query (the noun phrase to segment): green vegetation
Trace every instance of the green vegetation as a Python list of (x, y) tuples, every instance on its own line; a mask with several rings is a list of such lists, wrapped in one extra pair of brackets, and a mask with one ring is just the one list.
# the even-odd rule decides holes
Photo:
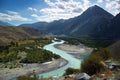
[[(61, 57), (57, 55), (52, 53), (53, 52), (48, 51), (43, 49), (43, 46), (50, 43), (51, 41), (50, 39), (46, 38), (38, 38), (36, 39), (26, 40), (16, 41), (12, 41), (10, 45), (8, 46), (0, 47), (0, 63), (4, 63), (5, 64), (0, 66), (0, 67), (9, 68), (14, 68), (22, 66), (20, 63), (41, 63), (52, 60), (52, 58), (55, 58), (56, 59)], [(8, 63), (9, 61), (9, 65)]]
[(111, 54), (108, 49), (104, 48), (100, 48), (102, 49), (94, 50), (93, 52), (87, 59), (83, 61), (83, 63), (81, 65), (81, 71), (84, 72), (88, 73), (90, 75), (97, 74), (95, 73), (100, 73), (100, 72), (105, 70), (105, 68), (102, 62), (103, 61), (107, 60), (112, 58)]
[(13, 50), (15, 49), (10, 48), (6, 50), (3, 50), (0, 54), (0, 62), (7, 63), (5, 62), (10, 62), (18, 59), (17, 55), (18, 53), (18, 51)]
[(80, 73), (80, 69), (68, 68), (67, 70), (66, 68), (64, 75), (76, 74)]
[(85, 45), (89, 47), (99, 48), (104, 47), (104, 48), (107, 47), (116, 41), (117, 40), (104, 39), (81, 39), (81, 37), (79, 41)]
[(57, 37), (63, 40), (67, 41), (68, 44), (79, 45), (77, 44), (81, 43), (89, 47), (99, 48), (100, 47), (106, 47), (110, 45), (116, 41), (117, 40), (103, 39), (91, 39), (83, 38), (69, 37)]
[(79, 40), (71, 37), (58, 37), (58, 39), (61, 39), (67, 41), (68, 44), (77, 45), (80, 43)]
[(52, 58), (56, 58), (54, 59), (60, 58), (60, 56), (55, 54), (52, 54), (52, 52), (46, 50), (40, 49), (31, 49), (26, 51), (28, 54), (27, 53), (26, 58), (23, 59), (19, 62), (24, 63), (41, 63), (52, 60)]

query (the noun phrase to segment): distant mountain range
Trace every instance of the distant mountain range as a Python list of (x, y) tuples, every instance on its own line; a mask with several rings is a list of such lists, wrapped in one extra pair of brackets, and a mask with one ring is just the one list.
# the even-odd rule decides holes
[(28, 27), (14, 27), (10, 26), (12, 27), (8, 26), (10, 27), (5, 26), (7, 27), (0, 26), (0, 46), (3, 45), (8, 45), (11, 41), (16, 40), (20, 40), (32, 38), (34, 36), (42, 36), (43, 34), (37, 29), (32, 28)]
[[(54, 21), (49, 23), (45, 22), (39, 22), (28, 24), (21, 24), (20, 26), (16, 27), (2, 27), (5, 26), (11, 26), (11, 24), (0, 21), (0, 42), (3, 41), (5, 42), (5, 40), (7, 41), (8, 39), (8, 42), (15, 39), (20, 39), (27, 38), (31, 36), (36, 36), (41, 35), (41, 32), (49, 34), (50, 33), (59, 35), (63, 34), (69, 36), (76, 37), (80, 37), (90, 39), (119, 39), (120, 37), (120, 13), (114, 17), (114, 16), (106, 11), (100, 7), (96, 5), (89, 8), (80, 15), (76, 17), (68, 19), (69, 20), (62, 20), (64, 19)], [(34, 29), (35, 28), (37, 29)]]
[(11, 24), (6, 22), (0, 21), (0, 26), (14, 26)]
[(106, 11), (100, 7), (96, 5), (94, 6), (93, 6), (89, 8), (79, 16), (77, 16), (77, 17), (66, 20), (57, 20), (49, 23), (45, 22), (39, 22), (31, 24), (23, 24), (19, 26), (22, 26), (33, 27), (38, 29), (45, 33), (48, 33), (59, 34), (57, 35), (62, 34), (70, 36), (84, 37), (89, 38), (109, 38), (107, 39), (112, 38), (120, 38), (120, 27), (119, 29), (120, 23), (120, 14), (119, 14), (116, 16), (115, 17), (111, 14)]

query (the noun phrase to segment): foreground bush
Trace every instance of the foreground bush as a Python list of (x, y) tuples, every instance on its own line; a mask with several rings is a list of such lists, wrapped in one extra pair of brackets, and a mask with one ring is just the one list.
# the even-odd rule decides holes
[(111, 54), (108, 49), (104, 48), (99, 49), (94, 51), (93, 52), (87, 59), (82, 62), (81, 66), (81, 70), (82, 72), (86, 72), (87, 74), (92, 75), (98, 73), (99, 73), (105, 69), (104, 65), (100, 62), (102, 61), (106, 61), (105, 60), (111, 59)]

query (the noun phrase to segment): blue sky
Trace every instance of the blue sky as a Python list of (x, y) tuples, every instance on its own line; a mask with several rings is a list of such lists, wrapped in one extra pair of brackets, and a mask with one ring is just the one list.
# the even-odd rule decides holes
[(103, 8), (109, 12), (114, 15), (118, 14), (120, 11), (120, 0), (0, 0), (0, 20), (3, 21), (8, 22), (12, 24), (17, 25), (25, 23), (32, 23), (40, 21), (43, 21), (50, 22), (54, 20), (63, 19), (68, 19), (79, 15), (89, 7), (95, 5), (95, 4)]

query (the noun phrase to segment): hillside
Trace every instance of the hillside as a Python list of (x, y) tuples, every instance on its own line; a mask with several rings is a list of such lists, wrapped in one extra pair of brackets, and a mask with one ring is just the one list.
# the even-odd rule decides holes
[(120, 59), (120, 40), (118, 41), (117, 42), (113, 44), (108, 47), (110, 51), (116, 58), (116, 59)]
[(0, 45), (4, 45), (9, 43), (13, 40), (27, 39), (33, 36), (40, 36), (43, 34), (38, 30), (33, 28), (25, 27), (9, 27), (11, 26), (7, 27), (4, 27), (0, 26)]

